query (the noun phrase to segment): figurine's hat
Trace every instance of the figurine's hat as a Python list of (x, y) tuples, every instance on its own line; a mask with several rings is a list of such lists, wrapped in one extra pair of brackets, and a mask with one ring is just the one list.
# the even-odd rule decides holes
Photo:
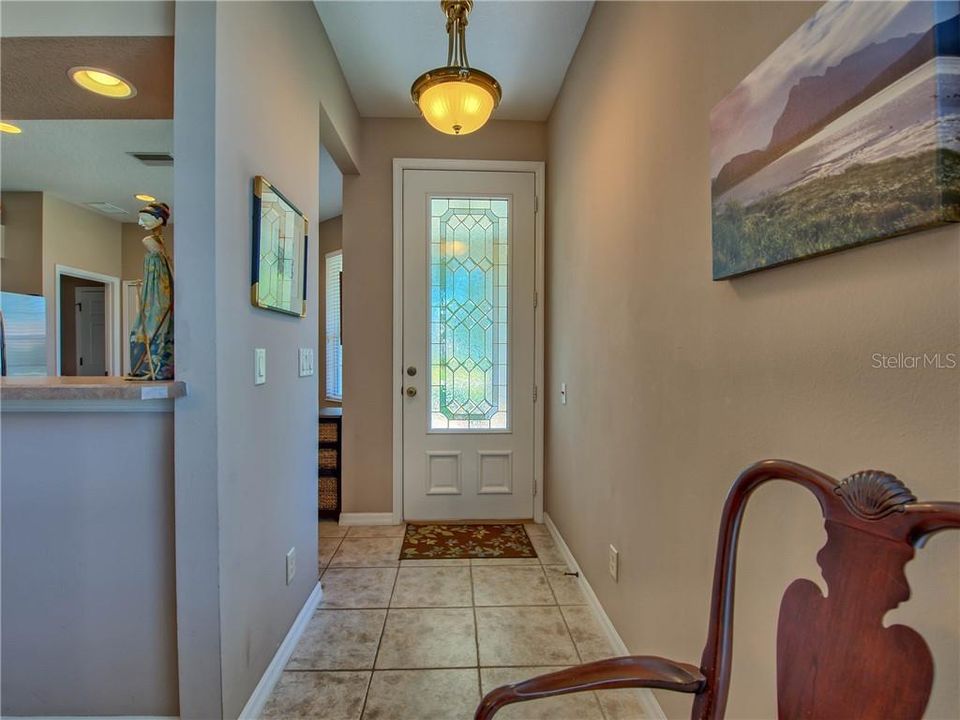
[(170, 207), (165, 203), (159, 203), (155, 202), (147, 205), (140, 210), (140, 213), (147, 213), (161, 220), (162, 225), (166, 226), (170, 216)]

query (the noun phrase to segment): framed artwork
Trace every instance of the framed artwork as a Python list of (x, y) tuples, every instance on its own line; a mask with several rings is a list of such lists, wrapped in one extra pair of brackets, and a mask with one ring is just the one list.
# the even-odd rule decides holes
[(301, 317), (306, 317), (308, 220), (286, 197), (262, 176), (255, 176), (254, 183), (251, 301), (254, 306)]
[(828, 2), (711, 110), (711, 148), (713, 279), (718, 280), (960, 220), (960, 2)]

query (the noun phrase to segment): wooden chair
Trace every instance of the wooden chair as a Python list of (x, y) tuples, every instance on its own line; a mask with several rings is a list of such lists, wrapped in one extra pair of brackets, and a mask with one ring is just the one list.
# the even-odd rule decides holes
[(654, 656), (630, 656), (597, 661), (494, 689), (483, 698), (474, 719), (487, 720), (507, 704), (569, 693), (622, 688), (654, 688), (694, 694), (693, 720), (718, 720), (724, 717), (731, 672), (734, 595), (738, 536), (747, 500), (760, 485), (778, 478), (804, 486), (818, 498), (824, 517), (828, 540), (816, 556), (829, 589), (826, 599), (812, 581), (798, 578), (786, 590), (780, 608), (777, 638), (778, 717), (848, 720), (852, 718), (921, 718), (929, 698), (933, 674), (933, 658), (923, 638), (914, 630), (901, 624), (883, 628), (883, 615), (910, 597), (904, 566), (932, 534), (945, 529), (960, 529), (960, 502), (919, 503), (907, 487), (894, 476), (878, 471), (861, 471), (839, 482), (820, 472), (788, 461), (768, 460), (751, 466), (737, 478), (726, 499), (720, 524), (707, 640), (699, 667)]

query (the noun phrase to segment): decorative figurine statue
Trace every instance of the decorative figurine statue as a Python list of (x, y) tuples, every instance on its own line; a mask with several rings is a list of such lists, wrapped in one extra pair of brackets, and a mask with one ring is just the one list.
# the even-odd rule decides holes
[(130, 378), (145, 380), (171, 380), (174, 375), (173, 276), (163, 240), (162, 228), (167, 225), (170, 215), (169, 206), (163, 203), (150, 203), (139, 212), (139, 225), (151, 233), (142, 239), (146, 250), (143, 271), (143, 280), (139, 293), (139, 312), (130, 336), (131, 367)]

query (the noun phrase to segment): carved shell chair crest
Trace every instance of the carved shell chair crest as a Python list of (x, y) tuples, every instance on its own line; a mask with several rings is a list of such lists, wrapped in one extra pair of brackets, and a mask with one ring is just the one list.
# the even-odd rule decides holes
[(870, 520), (876, 520), (897, 511), (902, 511), (904, 505), (915, 502), (917, 499), (899, 478), (884, 472), (875, 470), (866, 470), (854, 474), (842, 480), (837, 486), (835, 491), (850, 511), (859, 517)]

